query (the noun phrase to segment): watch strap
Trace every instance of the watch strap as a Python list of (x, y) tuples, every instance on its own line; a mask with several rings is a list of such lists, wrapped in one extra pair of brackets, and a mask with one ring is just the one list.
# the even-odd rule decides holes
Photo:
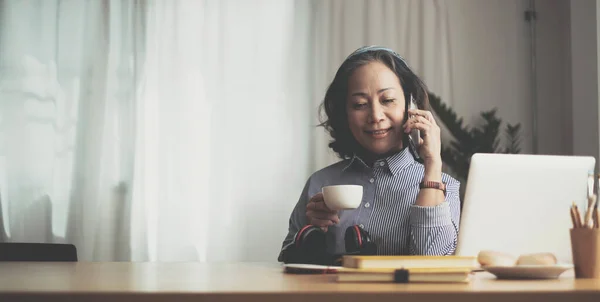
[(446, 192), (446, 186), (443, 182), (429, 181), (422, 181), (420, 184), (420, 189), (427, 188), (442, 190), (445, 196)]

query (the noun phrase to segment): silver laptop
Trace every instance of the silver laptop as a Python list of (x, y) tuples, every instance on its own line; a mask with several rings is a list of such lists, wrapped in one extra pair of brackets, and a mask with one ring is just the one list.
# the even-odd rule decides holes
[(550, 252), (555, 254), (559, 263), (572, 263), (569, 230), (572, 226), (569, 210), (573, 200), (577, 203), (580, 209), (584, 209), (587, 202), (589, 173), (594, 173), (595, 157), (504, 154), (475, 154), (472, 158), (466, 188), (461, 218), (456, 255), (476, 256), (481, 250), (493, 250), (510, 253), (516, 257), (525, 253)]

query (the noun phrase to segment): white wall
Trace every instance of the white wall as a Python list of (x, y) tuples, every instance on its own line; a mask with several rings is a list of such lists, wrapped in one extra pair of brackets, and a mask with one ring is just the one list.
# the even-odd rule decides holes
[(573, 137), (573, 155), (589, 155), (597, 157), (599, 153), (598, 122), (598, 61), (596, 0), (576, 0), (570, 2), (570, 12), (571, 26), (570, 30), (571, 52), (572, 97)]
[(496, 0), (492, 1), (468, 0), (447, 1), (449, 10), (450, 34), (453, 68), (452, 84), (454, 88), (454, 98), (451, 103), (458, 114), (464, 117), (466, 123), (474, 123), (481, 112), (497, 107), (499, 117), (505, 122), (523, 124), (522, 153), (528, 153), (532, 151), (531, 132), (531, 103), (529, 47), (529, 29), (523, 15), (528, 3), (522, 0)]
[(573, 154), (572, 133), (572, 108), (571, 101), (572, 97), (571, 82), (570, 11), (570, 2), (562, 0), (537, 0), (536, 5), (537, 16), (536, 25), (536, 44), (537, 52), (536, 59), (537, 73), (538, 115), (538, 143), (539, 153), (546, 154)]
[[(598, 106), (598, 115), (600, 118), (600, 0), (596, 0), (596, 21), (597, 46), (596, 44), (597, 49), (596, 56), (597, 60), (598, 82), (598, 90), (597, 92), (599, 97)], [(598, 128), (598, 133), (596, 136), (599, 140), (600, 143), (600, 119), (599, 117)], [(597, 157), (597, 167), (600, 166), (599, 162), (600, 158)], [(596, 173), (600, 172), (598, 168)]]
[[(569, 154), (598, 156), (600, 150), (599, 133), (598, 78), (600, 50), (597, 35), (600, 31), (600, 15), (596, 0), (536, 0), (536, 42), (537, 54), (535, 60), (537, 71), (538, 154)], [(497, 107), (500, 118), (511, 123), (520, 122), (523, 127), (522, 153), (533, 152), (532, 121), (532, 97), (530, 63), (529, 24), (523, 18), (530, 2), (526, 0), (500, 0), (492, 1), (458, 0), (449, 2), (453, 68), (454, 98), (452, 102), (454, 109), (468, 121), (473, 123), (480, 111)]]
[(540, 149), (549, 153), (599, 156), (599, 88), (598, 81), (600, 49), (598, 35), (600, 31), (600, 7), (597, 0), (573, 0), (569, 1), (553, 0), (537, 1), (536, 2), (538, 12), (538, 35), (537, 40), (538, 56), (537, 60), (538, 70), (538, 78), (540, 130)]

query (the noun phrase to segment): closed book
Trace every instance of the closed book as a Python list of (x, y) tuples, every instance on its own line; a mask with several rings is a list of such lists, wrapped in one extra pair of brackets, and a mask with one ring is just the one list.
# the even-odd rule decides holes
[(385, 282), (408, 283), (464, 283), (469, 282), (471, 270), (468, 268), (424, 268), (416, 269), (402, 269), (398, 270), (382, 269), (342, 269), (338, 271), (337, 278), (337, 282)]
[(393, 268), (397, 269), (406, 268), (448, 268), (452, 267), (465, 268), (478, 268), (477, 258), (469, 256), (344, 256), (342, 262), (342, 266), (348, 268)]

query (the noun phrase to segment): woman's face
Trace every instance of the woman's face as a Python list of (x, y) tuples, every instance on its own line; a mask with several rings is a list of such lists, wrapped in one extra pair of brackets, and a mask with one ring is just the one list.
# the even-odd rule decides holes
[(360, 67), (354, 71), (349, 79), (348, 88), (347, 111), (349, 127), (355, 139), (361, 146), (374, 155), (383, 155), (402, 149), (403, 127), (405, 108), (405, 102), (404, 93), (397, 75), (383, 63), (374, 61)]

